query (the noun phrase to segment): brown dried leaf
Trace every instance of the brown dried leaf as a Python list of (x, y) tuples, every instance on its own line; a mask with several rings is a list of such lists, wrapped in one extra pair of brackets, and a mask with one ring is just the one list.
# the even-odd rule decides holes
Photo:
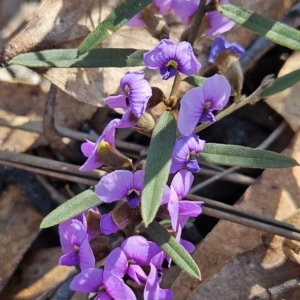
[[(249, 187), (244, 194), (234, 206), (244, 210), (260, 214), (277, 219), (281, 219), (289, 215), (297, 209), (300, 205), (300, 168), (295, 167), (288, 169), (269, 169), (263, 172), (263, 173), (256, 183)], [(215, 273), (230, 259), (236, 255), (252, 249), (261, 244), (263, 232), (230, 222), (221, 220), (203, 242), (196, 251), (193, 256), (201, 271), (203, 281)], [(181, 273), (172, 287), (175, 295), (175, 299), (187, 299), (189, 295), (199, 287), (199, 281), (193, 279), (184, 273)], [(298, 132), (290, 145), (284, 152), (284, 154), (292, 157), (300, 162), (300, 132)]]
[(14, 186), (9, 186), (0, 196), (0, 250), (1, 257), (0, 280), (0, 291), (6, 285), (10, 277), (25, 253), (37, 236), (39, 232), (39, 228), (42, 216), (39, 214), (29, 205), (26, 197), (18, 187)]
[[(27, 116), (29, 121), (33, 121), (42, 120), (43, 113), (47, 94), (41, 87), (27, 84), (17, 83), (6, 83), (0, 82), (0, 118), (8, 123), (12, 121), (18, 116)], [(96, 110), (95, 107), (81, 103), (59, 90), (57, 94), (55, 113), (55, 124), (71, 128), (77, 128), (85, 121), (91, 118)], [(0, 150), (8, 150), (16, 152), (22, 152), (28, 149), (47, 144), (45, 138), (36, 133), (26, 132), (22, 130), (17, 130), (1, 127), (0, 134)]]
[[(300, 105), (299, 101), (300, 85), (300, 81), (291, 87), (281, 92), (276, 94), (269, 97), (265, 100), (268, 104), (271, 107), (281, 115), (282, 115), (289, 124), (294, 131), (297, 131), (300, 127)], [(288, 59), (280, 71), (277, 77), (281, 77), (287, 74), (300, 68), (300, 52), (294, 52)]]
[(15, 300), (19, 299), (34, 300), (48, 290), (52, 288), (67, 277), (72, 270), (72, 268), (58, 265), (58, 260), (62, 254), (60, 246), (56, 248), (44, 249), (32, 251), (32, 250), (27, 253), (17, 270), (6, 287), (0, 294), (0, 298), (5, 296), (8, 299)]
[[(300, 286), (295, 292), (295, 286), (291, 289), (284, 289), (284, 285), (279, 289), (273, 290), (269, 288), (281, 285), (288, 281), (298, 277), (300, 269), (299, 264), (295, 263), (287, 258), (283, 250), (283, 243), (285, 238), (278, 236), (274, 236), (267, 234), (263, 236), (263, 242), (253, 250), (245, 252), (236, 256), (227, 262), (220, 270), (205, 281), (201, 286), (189, 299), (222, 299), (227, 300), (252, 299), (256, 296), (263, 300), (264, 299), (280, 299), (298, 300), (299, 296)], [(296, 226), (300, 226), (300, 209), (297, 212), (287, 219), (285, 221)]]

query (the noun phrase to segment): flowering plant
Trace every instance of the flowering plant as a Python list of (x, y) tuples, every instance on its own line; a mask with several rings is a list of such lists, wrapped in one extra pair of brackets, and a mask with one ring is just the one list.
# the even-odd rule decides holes
[[(86, 160), (79, 170), (88, 171), (103, 167), (107, 172), (95, 186), (74, 197), (51, 213), (43, 221), (40, 227), (45, 228), (58, 224), (63, 255), (58, 262), (63, 265), (75, 266), (79, 272), (70, 284), (72, 290), (93, 294), (94, 299), (172, 299), (173, 291), (159, 287), (163, 276), (162, 265), (165, 259), (170, 267), (171, 260), (193, 277), (200, 278), (200, 270), (189, 254), (194, 248), (191, 243), (181, 238), (182, 229), (190, 218), (198, 217), (205, 208), (205, 200), (192, 201), (188, 194), (194, 179), (193, 173), (201, 172), (201, 160), (227, 165), (262, 168), (296, 166), (297, 162), (290, 158), (271, 152), (229, 145), (210, 144), (201, 139), (198, 133), (238, 108), (259, 98), (263, 90), (273, 93), (270, 89), (273, 79), (267, 78), (256, 92), (248, 97), (241, 96), (243, 76), (238, 60), (244, 53), (244, 48), (234, 43), (230, 43), (220, 36), (216, 37), (212, 45), (208, 61), (217, 68), (217, 73), (207, 78), (198, 76), (201, 66), (193, 46), (207, 35), (218, 35), (233, 27), (234, 21), (244, 25), (243, 19), (250, 11), (242, 11), (224, 1), (198, 1), (170, 0), (164, 1), (126, 0), (93, 31), (86, 38), (76, 52), (69, 67), (85, 66), (86, 61), (98, 55), (102, 59), (100, 67), (144, 66), (144, 70), (128, 71), (120, 80), (120, 94), (107, 96), (104, 102), (111, 108), (123, 109), (123, 118), (111, 120), (95, 143), (88, 140), (80, 147)], [(91, 49), (108, 37), (108, 29), (114, 31), (126, 24), (132, 26), (144, 26), (158, 41), (156, 46), (149, 50), (127, 49)], [(115, 148), (115, 130), (129, 127), (151, 138), (146, 164), (136, 164)], [(158, 32), (153, 26), (157, 20), (157, 10), (164, 16), (171, 9), (187, 27), (179, 43), (172, 41), (165, 26)], [(163, 80), (174, 80), (170, 95), (166, 96), (159, 88), (150, 86), (145, 69), (158, 70)], [(29, 66), (34, 67), (34, 60), (26, 60), (29, 54), (22, 54), (11, 60), (14, 64), (22, 64), (22, 59)], [(117, 203), (109, 213), (100, 213), (96, 207), (104, 203)], [(158, 104), (164, 104), (164, 110), (158, 117), (153, 111)], [(107, 236), (118, 236), (121, 240), (116, 246)], [(181, 84), (183, 80), (194, 86), (184, 91)], [(47, 58), (48, 53), (34, 57), (45, 57), (44, 64), (52, 62)], [(95, 264), (104, 258), (107, 260), (99, 267)], [(98, 222), (98, 226), (91, 228), (91, 220)], [(288, 40), (287, 45), (292, 48), (297, 47)], [(168, 181), (170, 173), (174, 175), (170, 185)], [(275, 33), (269, 37), (278, 42)], [(50, 66), (61, 66), (59, 61)]]

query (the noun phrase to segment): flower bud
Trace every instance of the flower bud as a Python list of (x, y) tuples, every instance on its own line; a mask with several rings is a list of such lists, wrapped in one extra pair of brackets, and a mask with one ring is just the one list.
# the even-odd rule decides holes
[(236, 100), (240, 99), (243, 82), (243, 75), (239, 60), (239, 56), (234, 52), (229, 50), (228, 51), (224, 51), (218, 54), (214, 61), (214, 64), (216, 64), (219, 70), (219, 73), (225, 76), (229, 82), (232, 88), (235, 92), (236, 93), (235, 98)]
[(114, 210), (111, 212), (113, 220), (120, 229), (123, 229), (128, 226), (131, 221), (135, 223), (137, 223), (141, 221), (140, 209), (139, 206), (135, 208), (132, 208), (125, 202), (112, 209)]
[(133, 170), (134, 168), (131, 160), (116, 149), (110, 145), (111, 144), (105, 142), (101, 142), (98, 146), (98, 159), (106, 165), (111, 169), (116, 169)]
[(141, 11), (141, 18), (145, 24), (146, 28), (148, 31), (153, 37), (159, 39), (157, 40), (168, 39), (169, 37), (169, 29), (164, 18), (163, 18), (159, 12), (159, 9), (154, 5), (150, 5)]
[(145, 113), (142, 117), (138, 119), (137, 124), (138, 125), (132, 128), (134, 129), (140, 133), (145, 135), (149, 137), (151, 137), (153, 129), (154, 129), (156, 123), (154, 117), (151, 112), (145, 112)]
[[(90, 245), (92, 249), (95, 259), (96, 262), (101, 260), (107, 256), (112, 250), (112, 248), (111, 244), (107, 241), (105, 237), (101, 235), (99, 235), (90, 241)], [(98, 223), (98, 229), (99, 227), (99, 221)]]

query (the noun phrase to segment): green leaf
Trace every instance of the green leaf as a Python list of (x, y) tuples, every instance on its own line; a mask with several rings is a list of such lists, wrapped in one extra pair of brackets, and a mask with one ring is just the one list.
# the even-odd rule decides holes
[(258, 34), (265, 37), (270, 40), (278, 44), (289, 48), (295, 50), (300, 51), (300, 33), (299, 31), (284, 24), (265, 17), (246, 9), (232, 5), (224, 5), (217, 7), (221, 14), (232, 20), (238, 24), (253, 31)]
[(40, 67), (73, 68), (77, 68), (82, 67), (86, 68), (105, 67), (116, 67), (139, 66), (144, 66), (143, 55), (148, 50), (104, 48), (106, 49), (94, 49), (78, 57), (77, 56), (77, 49), (62, 49), (46, 50), (38, 52), (33, 52), (17, 55), (10, 62), (10, 64), (20, 65), (28, 67)]
[(292, 86), (298, 82), (299, 80), (300, 82), (300, 70), (296, 70), (276, 79), (271, 87), (268, 88), (261, 92), (260, 96), (263, 97), (267, 97), (274, 94), (278, 93)]
[(286, 168), (290, 167), (299, 166), (297, 161), (287, 156), (270, 151), (250, 148), (241, 146), (233, 145), (228, 145), (211, 143), (207, 143), (203, 151), (197, 155), (197, 159), (199, 162), (203, 161), (216, 164), (233, 166), (237, 166), (249, 168)]
[(94, 29), (84, 40), (78, 49), (78, 55), (84, 54), (99, 44), (105, 39), (111, 35), (112, 33), (116, 31), (130, 20), (134, 16), (140, 11), (147, 6), (153, 1), (151, 0), (126, 0), (121, 3), (116, 9), (109, 14), (107, 18)]
[(90, 189), (77, 195), (66, 202), (62, 204), (45, 217), (41, 223), (40, 228), (47, 228), (56, 225), (73, 217), (83, 212), (88, 209), (96, 206), (102, 203), (101, 199)]
[(183, 79), (183, 81), (184, 81), (195, 87), (199, 87), (203, 85), (203, 84), (206, 79), (205, 77), (197, 76), (189, 76)]
[(161, 201), (168, 178), (171, 164), (171, 158), (176, 136), (176, 126), (174, 117), (171, 113), (166, 111), (161, 116), (153, 132), (148, 154), (141, 200), (141, 211), (143, 220), (146, 226), (152, 222), (155, 217)]
[(193, 277), (201, 280), (201, 274), (199, 269), (197, 265), (191, 256), (186, 250), (186, 249), (177, 242), (165, 228), (155, 221), (150, 224), (146, 230), (149, 235), (154, 242), (170, 257), (171, 257), (174, 262), (184, 271)]

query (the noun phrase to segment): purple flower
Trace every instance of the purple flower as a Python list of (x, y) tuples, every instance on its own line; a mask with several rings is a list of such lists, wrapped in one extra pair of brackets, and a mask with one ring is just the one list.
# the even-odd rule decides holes
[(100, 215), (100, 213), (97, 207), (95, 207), (90, 209), (89, 209), (82, 213), (70, 219), (59, 224), (60, 231), (64, 232), (67, 231), (70, 226), (74, 220), (78, 220), (81, 224), (82, 222), (83, 227), (87, 233), (88, 237), (88, 241), (89, 241), (98, 233), (94, 231), (90, 231), (88, 227), (87, 222), (86, 216), (88, 215), (90, 211)]
[(115, 108), (121, 108), (126, 111), (130, 110), (139, 119), (145, 112), (147, 105), (148, 101), (152, 94), (152, 90), (150, 85), (147, 80), (144, 79), (144, 71), (136, 71), (134, 72), (127, 72), (122, 78), (120, 83), (120, 87), (123, 92), (123, 94), (115, 96), (106, 97), (105, 101), (110, 107)]
[(184, 136), (183, 138), (176, 141), (172, 156), (172, 163), (170, 173), (174, 173), (181, 169), (186, 168), (193, 173), (197, 173), (200, 169), (199, 165), (196, 159), (196, 155), (203, 151), (206, 142), (202, 140), (194, 133), (188, 136)]
[(216, 37), (212, 45), (210, 53), (208, 60), (209, 62), (213, 62), (219, 53), (225, 51), (231, 51), (235, 53), (239, 56), (243, 56), (245, 52), (245, 49), (239, 45), (235, 43), (229, 43), (222, 37)]
[(94, 143), (88, 140), (81, 145), (81, 149), (84, 155), (84, 156), (88, 157), (87, 161), (80, 167), (79, 171), (90, 171), (100, 167), (104, 164), (101, 160), (102, 153), (106, 151), (110, 151), (109, 148), (115, 148), (115, 130), (121, 119), (114, 119), (107, 125), (102, 134), (97, 140), (96, 143)]
[(160, 73), (163, 77), (161, 79), (166, 80), (180, 72), (186, 75), (192, 75), (200, 69), (201, 65), (198, 61), (193, 52), (193, 50), (190, 44), (186, 42), (181, 42), (177, 45), (172, 41), (167, 39), (163, 39), (155, 48), (144, 54), (144, 61), (146, 66), (151, 69), (160, 69)]
[[(205, 31), (206, 34), (212, 36), (216, 35), (221, 34), (231, 29), (235, 24), (232, 20), (230, 20), (221, 14), (219, 11), (215, 10), (207, 13), (207, 18), (208, 16), (210, 28)], [(226, 0), (220, 0), (219, 2), (219, 6), (228, 4), (230, 3)], [(208, 3), (210, 2), (209, 0)]]
[(199, 0), (172, 0), (170, 7), (181, 20), (184, 25), (188, 25), (189, 21), (189, 17), (193, 15), (197, 10), (199, 5)]
[(168, 210), (170, 215), (172, 227), (174, 231), (178, 231), (178, 225), (183, 227), (189, 218), (198, 216), (202, 211), (200, 205), (204, 203), (201, 201), (195, 201), (183, 200), (188, 193), (192, 184), (194, 177), (190, 171), (184, 170), (180, 170), (174, 177), (171, 183), (170, 188), (170, 195), (168, 203)]
[(83, 271), (75, 277), (71, 283), (70, 287), (72, 290), (84, 293), (97, 293), (97, 296), (93, 299), (98, 300), (124, 299), (132, 300), (136, 300), (136, 297), (131, 289), (124, 283), (123, 279), (110, 272), (100, 269), (90, 268)]
[(188, 136), (192, 133), (198, 122), (207, 122), (205, 121), (215, 122), (215, 118), (211, 111), (216, 110), (221, 110), (227, 104), (231, 92), (231, 88), (226, 78), (222, 75), (215, 75), (206, 79), (202, 87), (193, 88), (186, 93), (181, 100), (181, 105), (178, 118), (178, 128), (181, 134)]
[(126, 274), (130, 276), (137, 284), (141, 285), (141, 283), (147, 280), (147, 276), (143, 270), (140, 265), (149, 264), (151, 260), (155, 255), (161, 251), (159, 247), (155, 243), (147, 241), (144, 237), (140, 236), (132, 236), (127, 239), (117, 248), (112, 251), (107, 258), (105, 263), (104, 270), (112, 273), (117, 276), (122, 277)]
[(140, 18), (142, 17), (141, 12), (140, 12), (137, 14), (126, 23), (125, 25), (132, 27), (141, 27), (145, 25), (144, 21)]
[(59, 224), (60, 241), (64, 255), (60, 258), (59, 263), (60, 265), (73, 266), (79, 265), (82, 270), (89, 268), (95, 267), (95, 260), (92, 249), (89, 244), (88, 237), (85, 226), (79, 221), (75, 219), (67, 222), (67, 224)]
[(170, 8), (170, 3), (171, 5), (172, 0), (154, 0), (153, 2), (154, 6), (155, 4), (158, 8), (159, 6), (160, 12), (163, 16), (164, 15), (167, 13)]
[(145, 170), (140, 170), (133, 173), (127, 170), (117, 170), (108, 174), (101, 178), (99, 182), (96, 186), (96, 190), (95, 192), (103, 202), (110, 203), (123, 199), (125, 197), (127, 198), (128, 204), (131, 208), (135, 208), (139, 205), (141, 193), (143, 185), (144, 176)]
[[(122, 199), (126, 197), (129, 207), (134, 208), (138, 207), (140, 200), (141, 193), (143, 185), (144, 175), (145, 170), (140, 170), (133, 173), (129, 171), (125, 170), (118, 170), (104, 176), (99, 182), (96, 186), (96, 193), (103, 202), (109, 203), (117, 201)], [(111, 212), (110, 214), (104, 214), (101, 219), (100, 224), (101, 232), (106, 235), (116, 232), (120, 229), (113, 219)], [(124, 223), (122, 228), (126, 226)]]
[(152, 264), (150, 264), (151, 269), (145, 286), (144, 293), (143, 295), (145, 300), (169, 300), (173, 299), (173, 294), (172, 290), (168, 289), (161, 289), (159, 285), (160, 281), (156, 267)]

